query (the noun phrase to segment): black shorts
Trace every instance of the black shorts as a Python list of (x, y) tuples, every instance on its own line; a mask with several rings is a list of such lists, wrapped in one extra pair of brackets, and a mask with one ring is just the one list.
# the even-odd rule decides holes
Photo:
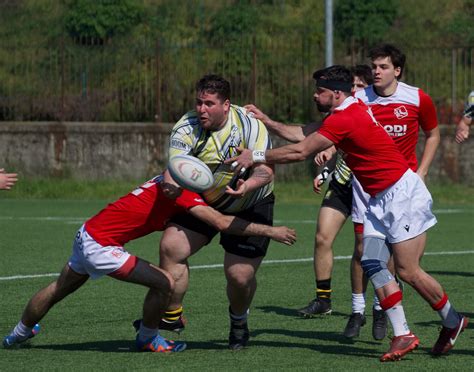
[(348, 182), (345, 186), (334, 179), (331, 179), (327, 190), (325, 194), (322, 202), (320, 207), (327, 207), (335, 209), (339, 211), (347, 217), (351, 215), (352, 209), (352, 200), (353, 196), (352, 191), (352, 183)]
[[(225, 251), (242, 257), (253, 258), (265, 256), (270, 242), (270, 238), (259, 236), (238, 236), (225, 233), (221, 233), (220, 242)], [(253, 207), (237, 213), (230, 214), (248, 221), (268, 225), (273, 225), (273, 210), (275, 199), (273, 193), (268, 196), (254, 205)], [(210, 242), (218, 231), (205, 223), (189, 214), (181, 214), (172, 218), (170, 222), (203, 235), (207, 236)]]

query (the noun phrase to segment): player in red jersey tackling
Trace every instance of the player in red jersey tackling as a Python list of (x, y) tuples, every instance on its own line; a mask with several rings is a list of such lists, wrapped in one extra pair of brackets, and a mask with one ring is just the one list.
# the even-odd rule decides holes
[(460, 333), (467, 327), (468, 318), (456, 312), (440, 284), (422, 269), (419, 264), (425, 248), (427, 230), (437, 222), (431, 211), (432, 200), (429, 192), (420, 177), (411, 170), (405, 158), (383, 128), (374, 118), (369, 108), (350, 94), (352, 78), (350, 70), (342, 66), (332, 66), (315, 72), (316, 88), (314, 99), (320, 111), (329, 113), (318, 132), (312, 133), (299, 143), (265, 151), (242, 150), (239, 156), (228, 160), (238, 173), (241, 167), (249, 168), (255, 163), (288, 163), (301, 161), (314, 154), (334, 145), (345, 153), (345, 161), (370, 197), (369, 207), (364, 216), (364, 251), (362, 259), (362, 268), (372, 283), (392, 325), (394, 334), (389, 350), (379, 359), (383, 362), (399, 360), (419, 345), (419, 339), (409, 330), (402, 304), (402, 293), (392, 274), (387, 270), (387, 263), (392, 253), (400, 277), (414, 288), (440, 315), (444, 326), (431, 352), (435, 355), (445, 354), (451, 349)]
[(123, 246), (128, 242), (156, 231), (163, 231), (170, 218), (180, 213), (189, 213), (219, 230), (238, 235), (258, 235), (267, 237), (288, 245), (294, 244), (296, 238), (295, 231), (284, 226), (276, 227), (252, 223), (236, 217), (224, 215), (207, 205), (198, 194), (177, 187), (169, 183), (170, 177), (167, 170), (163, 175), (158, 176), (140, 186), (130, 193), (107, 206), (95, 216), (86, 221), (76, 234), (71, 257), (56, 280), (38, 292), (31, 298), (24, 311), (21, 320), (10, 334), (4, 338), (3, 344), (6, 349), (22, 343), (35, 335), (39, 330), (38, 323), (55, 304), (79, 288), (90, 278), (95, 279), (105, 275), (124, 281), (139, 284), (149, 288), (143, 307), (143, 318), (140, 323), (136, 340), (138, 351), (164, 352), (182, 352), (186, 347), (185, 343), (171, 341), (163, 338), (158, 332), (161, 316), (167, 307), (174, 289), (174, 280), (168, 272), (126, 251)]

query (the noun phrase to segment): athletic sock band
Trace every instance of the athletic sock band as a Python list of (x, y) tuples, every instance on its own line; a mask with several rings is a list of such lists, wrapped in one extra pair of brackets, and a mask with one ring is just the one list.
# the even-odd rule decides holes
[(443, 297), (442, 298), (438, 303), (431, 305), (432, 309), (436, 311), (438, 311), (442, 309), (447, 302), (448, 301), (448, 297), (446, 293), (443, 293)]
[(380, 301), (380, 305), (382, 309), (386, 311), (387, 310), (391, 308), (401, 301), (402, 301), (403, 295), (401, 291), (397, 291), (388, 296), (384, 299)]

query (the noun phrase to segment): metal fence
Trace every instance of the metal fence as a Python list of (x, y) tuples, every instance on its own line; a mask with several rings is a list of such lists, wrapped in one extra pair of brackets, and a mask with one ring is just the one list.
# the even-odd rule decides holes
[[(231, 81), (233, 92), (231, 100), (239, 105), (254, 101), (275, 118), (286, 121), (307, 122), (317, 117), (312, 99), (313, 86), (312, 71), (324, 66), (324, 46), (307, 35), (301, 34), (284, 41), (262, 40), (251, 38), (214, 45), (144, 39), (137, 39), (120, 44), (113, 41), (75, 40), (66, 37), (52, 42), (47, 47), (34, 45), (27, 48), (4, 45), (0, 46), (0, 115), (0, 120), (122, 121), (141, 121), (174, 122), (194, 105), (194, 84), (203, 74), (213, 72), (221, 74)], [(474, 87), (474, 47), (458, 48), (428, 48), (404, 49), (408, 60), (404, 81), (422, 88), (431, 95), (437, 107), (441, 122), (447, 124), (455, 122), (461, 113), (465, 98)], [(359, 51), (356, 55), (347, 52), (348, 48), (335, 49), (335, 63), (348, 64), (365, 62), (365, 51)]]

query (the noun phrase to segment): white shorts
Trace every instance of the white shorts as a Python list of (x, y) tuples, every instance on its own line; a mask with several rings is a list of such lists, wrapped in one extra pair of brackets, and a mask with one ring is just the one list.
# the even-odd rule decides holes
[(136, 257), (131, 255), (120, 246), (103, 246), (98, 243), (88, 234), (83, 225), (77, 232), (73, 245), (73, 251), (69, 261), (69, 265), (74, 272), (84, 275), (89, 275), (92, 279), (96, 279), (102, 276), (114, 273), (116, 277), (120, 278), (128, 275), (135, 265)]
[(385, 190), (370, 198), (369, 205), (364, 221), (364, 237), (375, 237), (385, 239), (390, 243), (395, 243), (405, 241), (418, 236), (437, 223), (436, 219), (431, 210), (432, 204), (432, 198), (424, 183), (418, 175), (409, 169), (396, 183)]
[(353, 223), (358, 223), (362, 224), (364, 220), (364, 216), (367, 210), (370, 197), (370, 195), (364, 191), (362, 186), (355, 176), (353, 176), (352, 185), (353, 190), (352, 209), (351, 214)]

